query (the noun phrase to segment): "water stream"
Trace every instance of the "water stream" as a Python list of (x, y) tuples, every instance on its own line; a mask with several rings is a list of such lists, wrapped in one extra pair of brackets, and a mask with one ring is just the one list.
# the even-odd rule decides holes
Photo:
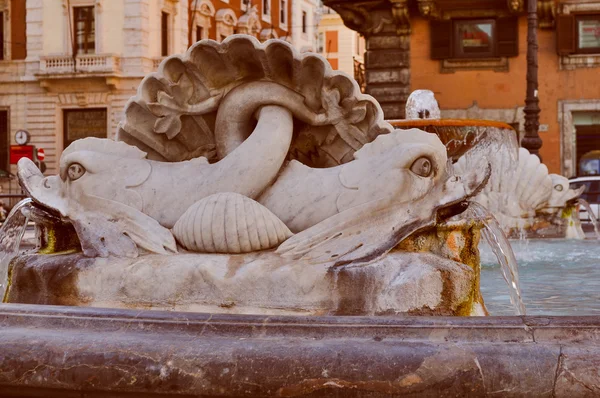
[(592, 209), (590, 205), (586, 200), (580, 198), (578, 199), (579, 205), (580, 205), (585, 208), (589, 216), (590, 220), (593, 225), (594, 229), (597, 239), (599, 239), (600, 241), (600, 234), (599, 229), (598, 220)]
[(481, 220), (485, 226), (482, 233), (496, 257), (501, 269), (502, 274), (509, 288), (511, 302), (517, 315), (525, 315), (525, 307), (522, 298), (519, 281), (518, 264), (511, 246), (499, 223), (487, 209), (475, 202), (471, 202), (467, 211), (477, 219)]
[(4, 298), (8, 282), (8, 267), (12, 259), (18, 254), (21, 241), (29, 220), (30, 215), (31, 199), (28, 198), (21, 201), (14, 206), (0, 229), (0, 298)]

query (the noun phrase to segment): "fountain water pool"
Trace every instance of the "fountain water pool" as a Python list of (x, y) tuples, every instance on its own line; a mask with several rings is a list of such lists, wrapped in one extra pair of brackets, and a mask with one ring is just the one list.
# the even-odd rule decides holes
[[(528, 315), (557, 315), (561, 316), (600, 315), (600, 246), (597, 240), (536, 239), (538, 240), (512, 240), (511, 244), (519, 265), (519, 278), (523, 300), (526, 306)], [(481, 274), (481, 291), (487, 308), (491, 316), (514, 315), (514, 308), (510, 302), (509, 294), (492, 249), (483, 241), (480, 245), (482, 267)]]

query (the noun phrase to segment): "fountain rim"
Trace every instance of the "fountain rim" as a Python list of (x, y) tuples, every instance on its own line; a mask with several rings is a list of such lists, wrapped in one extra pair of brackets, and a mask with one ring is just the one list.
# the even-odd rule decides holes
[(453, 119), (451, 118), (447, 119), (444, 118), (440, 119), (397, 119), (385, 120), (394, 127), (405, 128), (414, 128), (430, 126), (439, 127), (495, 127), (497, 128), (514, 130), (514, 128), (508, 124), (504, 122), (482, 119)]
[[(596, 335), (600, 329), (600, 316), (556, 317), (546, 316), (467, 317), (382, 316), (378, 317), (336, 316), (291, 316), (237, 315), (19, 304), (3, 304), (0, 308), (0, 324), (3, 329), (3, 338), (0, 342), (4, 358), (15, 370), (0, 381), (0, 395), (5, 396), (21, 396), (25, 391), (37, 396), (59, 397), (84, 391), (122, 397), (135, 395), (154, 396), (241, 396), (239, 385), (253, 385), (252, 396), (299, 396), (280, 392), (295, 392), (294, 387), (305, 387), (306, 374), (316, 375), (317, 389), (325, 395), (332, 390), (326, 387), (332, 383), (338, 393), (368, 391), (378, 397), (415, 392), (411, 384), (398, 384), (398, 375), (413, 381), (414, 369), (425, 373), (417, 387), (422, 393), (453, 392), (457, 382), (482, 395), (498, 388), (498, 379), (507, 388), (527, 388), (529, 393), (540, 395), (548, 389), (559, 392), (578, 384), (562, 377), (564, 372), (585, 376), (588, 368), (577, 363), (596, 363), (600, 350)], [(189, 369), (228, 369), (232, 362), (225, 359), (234, 352), (235, 364), (253, 368), (252, 374), (238, 372), (192, 373)], [(315, 366), (315, 358), (323, 364), (342, 364), (329, 369), (332, 374), (310, 372)], [(464, 366), (447, 367), (449, 354), (460, 364), (475, 362), (473, 372), (462, 371)], [(273, 361), (288, 370), (285, 379), (273, 373)], [(39, 370), (52, 369), (52, 378), (41, 379)], [(188, 378), (163, 378), (163, 369), (176, 376), (183, 374)], [(439, 383), (439, 373), (456, 384), (444, 385)], [(36, 342), (33, 360), (31, 346), (27, 339), (34, 334)], [(87, 373), (72, 370), (94, 368), (94, 379)], [(358, 372), (346, 364), (358, 365), (363, 370)], [(395, 389), (378, 389), (382, 384)], [(64, 357), (56, 352), (72, 353)], [(133, 383), (124, 385), (125, 377)], [(373, 373), (379, 375), (373, 384)]]

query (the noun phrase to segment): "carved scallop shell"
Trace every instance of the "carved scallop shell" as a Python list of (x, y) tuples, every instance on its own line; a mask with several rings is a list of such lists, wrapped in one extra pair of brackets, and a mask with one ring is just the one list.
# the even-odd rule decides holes
[(221, 101), (227, 94), (242, 84), (253, 81), (275, 82), (304, 97), (304, 105), (312, 112), (321, 115), (332, 110), (345, 116), (341, 123), (312, 126), (305, 122), (295, 123), (296, 129), (288, 157), (314, 167), (329, 167), (352, 160), (352, 154), (365, 143), (373, 140), (377, 135), (392, 131), (391, 126), (384, 121), (380, 106), (373, 98), (362, 93), (354, 79), (342, 72), (333, 70), (325, 58), (315, 53), (299, 53), (286, 41), (275, 39), (262, 43), (249, 35), (232, 35), (220, 43), (210, 40), (203, 40), (192, 46), (185, 54), (168, 57), (161, 64), (157, 72), (149, 74), (142, 82), (137, 93), (126, 105), (125, 116), (118, 129), (117, 139), (136, 146), (147, 153), (150, 159), (166, 161), (180, 161), (205, 156), (211, 163), (218, 160), (215, 150), (215, 122)]
[[(526, 148), (519, 148), (518, 163), (510, 165), (505, 163), (510, 160), (505, 153), (498, 151), (486, 151), (482, 154), (497, 172), (493, 172), (487, 185), (477, 198), (490, 207), (491, 212), (498, 211), (504, 214), (516, 217), (528, 217), (534, 215), (536, 210), (545, 207), (552, 193), (552, 180), (545, 165), (541, 163), (538, 157), (529, 153)], [(455, 171), (459, 174), (470, 168), (463, 156), (454, 166)]]
[(191, 251), (210, 253), (243, 253), (274, 248), (293, 235), (286, 225), (271, 212), (259, 203), (240, 194), (227, 192), (215, 194), (207, 197), (190, 206), (173, 227), (173, 234), (181, 246)]

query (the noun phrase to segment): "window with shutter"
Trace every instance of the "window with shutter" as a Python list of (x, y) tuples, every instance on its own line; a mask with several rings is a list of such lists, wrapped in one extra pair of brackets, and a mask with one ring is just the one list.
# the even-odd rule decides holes
[(497, 49), (497, 56), (504, 57), (515, 57), (519, 55), (518, 34), (518, 19), (514, 16), (509, 18), (498, 18), (496, 21)]
[(431, 58), (440, 60), (445, 59), (452, 58), (453, 54), (452, 49), (452, 20), (446, 20), (442, 21), (430, 21), (431, 45)]
[(593, 15), (578, 15), (575, 17), (576, 25), (575, 27), (577, 40), (576, 41), (576, 52), (579, 53), (596, 54), (600, 53), (600, 14)]
[(490, 58), (495, 56), (496, 50), (496, 33), (495, 20), (489, 19), (484, 20), (458, 20), (454, 21), (454, 58)]
[(571, 54), (575, 52), (575, 19), (573, 15), (560, 15), (556, 17), (557, 35), (557, 51), (559, 55), (566, 55)]
[(458, 59), (471, 60), (518, 56), (519, 52), (518, 37), (518, 17), (505, 17), (494, 19), (462, 19), (435, 21), (430, 21), (431, 43), (431, 58), (441, 60)]

